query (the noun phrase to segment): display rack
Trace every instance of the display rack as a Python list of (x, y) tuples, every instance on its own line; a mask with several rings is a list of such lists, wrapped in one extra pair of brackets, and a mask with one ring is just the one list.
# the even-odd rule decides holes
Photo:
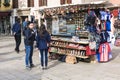
[(71, 20), (67, 20), (67, 24), (74, 24), (78, 26), (79, 27), (81, 28), (79, 29), (83, 29), (84, 27), (84, 23), (86, 11), (81, 10), (81, 11), (70, 16), (73, 16)]
[(88, 58), (90, 57), (86, 55), (86, 47), (87, 45), (88, 47), (89, 43), (88, 41), (84, 41), (74, 42), (69, 40), (57, 39), (52, 38), (52, 40), (50, 44), (50, 49), (51, 47), (50, 52), (50, 53), (54, 53), (66, 55), (70, 55), (81, 58)]

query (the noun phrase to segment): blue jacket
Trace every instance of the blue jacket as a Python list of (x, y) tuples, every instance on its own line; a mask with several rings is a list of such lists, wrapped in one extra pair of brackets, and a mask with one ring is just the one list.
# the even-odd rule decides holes
[(23, 27), (27, 27), (28, 22), (26, 21), (23, 22)]
[(24, 21), (22, 27), (23, 25), (23, 32), (27, 27), (28, 22), (26, 21)]
[(30, 29), (26, 29), (25, 31), (25, 35), (24, 39), (25, 37), (24, 41), (26, 46), (33, 46), (35, 39), (35, 32), (34, 31)]
[(16, 33), (16, 35), (20, 35), (21, 33), (21, 27), (20, 23), (16, 22), (13, 26), (12, 31), (14, 33)]
[(41, 38), (39, 34), (38, 34), (36, 38), (37, 44), (38, 49), (48, 49), (48, 48), (47, 44), (50, 43), (51, 39), (51, 37), (49, 33), (47, 32), (43, 35), (45, 36)]

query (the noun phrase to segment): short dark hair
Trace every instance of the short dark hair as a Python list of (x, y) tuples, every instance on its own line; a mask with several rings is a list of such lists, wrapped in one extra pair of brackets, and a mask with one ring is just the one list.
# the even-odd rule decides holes
[(27, 26), (28, 26), (32, 23), (34, 22), (28, 21)]
[(20, 22), (20, 18), (18, 18), (17, 17), (16, 22)]

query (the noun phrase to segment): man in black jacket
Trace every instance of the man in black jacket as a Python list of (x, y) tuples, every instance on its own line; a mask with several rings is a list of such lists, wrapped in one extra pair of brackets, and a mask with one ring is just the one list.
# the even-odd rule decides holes
[(25, 61), (26, 65), (26, 69), (32, 69), (30, 68), (34, 67), (32, 60), (33, 50), (33, 46), (35, 39), (35, 33), (33, 29), (34, 29), (34, 24), (31, 22), (29, 22), (26, 30), (25, 31), (25, 47), (26, 51), (25, 49), (26, 53)]

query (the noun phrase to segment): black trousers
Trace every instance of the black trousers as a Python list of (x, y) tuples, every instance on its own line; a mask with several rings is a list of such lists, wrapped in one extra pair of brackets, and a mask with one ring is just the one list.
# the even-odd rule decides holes
[(14, 35), (16, 44), (15, 50), (18, 51), (19, 51), (19, 49), (21, 42), (21, 35)]

